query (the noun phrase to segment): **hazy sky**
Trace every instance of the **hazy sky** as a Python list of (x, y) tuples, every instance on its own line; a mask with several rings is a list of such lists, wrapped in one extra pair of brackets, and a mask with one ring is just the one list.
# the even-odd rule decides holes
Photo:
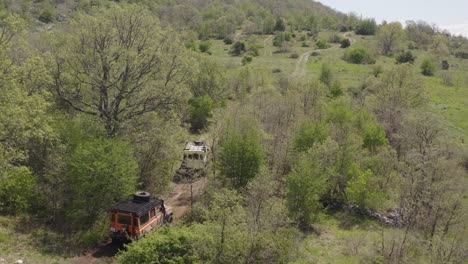
[(383, 20), (391, 21), (422, 20), (436, 24), (441, 28), (447, 29), (455, 34), (462, 34), (468, 37), (468, 0), (315, 0), (344, 13), (354, 12), (365, 17), (374, 17), (379, 23)]

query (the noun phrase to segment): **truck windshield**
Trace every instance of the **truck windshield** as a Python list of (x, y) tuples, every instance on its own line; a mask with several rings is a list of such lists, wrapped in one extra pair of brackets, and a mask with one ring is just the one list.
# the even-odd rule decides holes
[(127, 215), (125, 215), (119, 214), (118, 217), (118, 223), (121, 224), (131, 225), (131, 216)]

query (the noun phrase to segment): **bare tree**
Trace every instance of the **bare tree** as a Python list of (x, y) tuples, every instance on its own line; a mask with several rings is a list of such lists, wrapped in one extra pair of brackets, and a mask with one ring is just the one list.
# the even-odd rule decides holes
[(72, 29), (60, 43), (55, 51), (54, 87), (58, 97), (79, 112), (99, 117), (103, 122), (108, 136), (113, 138), (123, 123), (149, 112), (167, 113), (178, 108), (184, 100), (186, 92), (184, 82), (189, 72), (187, 63), (184, 59), (184, 53), (177, 40), (171, 32), (163, 32), (158, 26), (158, 22), (143, 9), (135, 7), (127, 7), (126, 9), (118, 8), (110, 9), (98, 18), (83, 15), (78, 17)]

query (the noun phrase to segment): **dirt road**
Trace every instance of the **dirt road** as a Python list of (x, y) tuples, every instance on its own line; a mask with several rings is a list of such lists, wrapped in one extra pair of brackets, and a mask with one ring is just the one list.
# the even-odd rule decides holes
[(307, 53), (303, 53), (299, 58), (296, 64), (294, 72), (292, 73), (292, 77), (296, 78), (303, 77), (307, 74), (307, 68), (306, 70), (308, 60), (311, 54), (311, 52), (305, 52)]

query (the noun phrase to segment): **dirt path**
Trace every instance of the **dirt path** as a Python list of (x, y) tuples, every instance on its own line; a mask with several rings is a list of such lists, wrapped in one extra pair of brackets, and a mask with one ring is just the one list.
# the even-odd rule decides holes
[(263, 42), (264, 46), (263, 51), (263, 55), (266, 56), (270, 56), (272, 55), (272, 51), (270, 47), (267, 46), (271, 46), (272, 46), (272, 42), (271, 45), (270, 44), (271, 40), (272, 41), (274, 37), (274, 35), (271, 35), (267, 37)]
[[(165, 199), (165, 204), (171, 206), (174, 214), (174, 221), (178, 221), (190, 210), (191, 202), (191, 193), (190, 184), (170, 184), (174, 186), (173, 191), (169, 197)], [(193, 183), (192, 186), (193, 198), (194, 202), (202, 195), (207, 183), (207, 178), (205, 177)]]
[(305, 76), (307, 73), (307, 68), (306, 70), (308, 60), (311, 54), (311, 52), (305, 52), (307, 53), (303, 53), (299, 58), (296, 64), (296, 66), (294, 72), (292, 73), (292, 77), (297, 78)]
[[(178, 221), (190, 210), (191, 204), (191, 197), (190, 184), (179, 184), (171, 183), (170, 187), (173, 187), (173, 192), (165, 200), (165, 204), (171, 206), (174, 214), (174, 222)], [(94, 249), (82, 256), (71, 259), (71, 263), (78, 264), (90, 264), (107, 263), (109, 262), (104, 260), (114, 257), (123, 246), (111, 243), (109, 241), (108, 243), (99, 247)], [(207, 183), (207, 178), (205, 177), (192, 184), (193, 201), (195, 201), (202, 195)]]

